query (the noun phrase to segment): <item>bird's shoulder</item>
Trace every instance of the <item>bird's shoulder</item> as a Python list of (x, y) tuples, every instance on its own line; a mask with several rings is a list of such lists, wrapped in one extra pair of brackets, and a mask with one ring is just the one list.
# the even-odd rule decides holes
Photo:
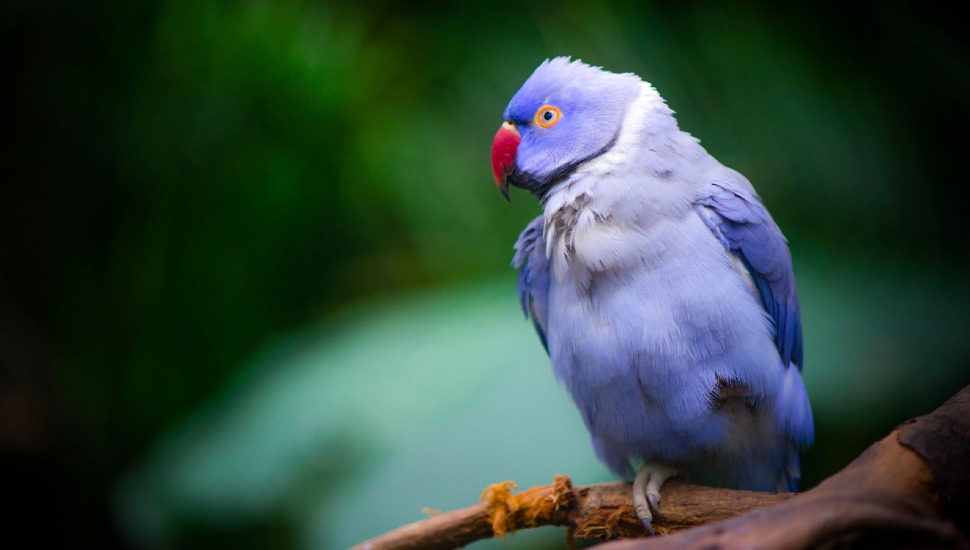
[(695, 211), (725, 248), (742, 261), (756, 285), (766, 311), (773, 322), (776, 346), (785, 366), (792, 362), (801, 369), (803, 349), (799, 299), (796, 288), (791, 255), (787, 240), (749, 181), (736, 171), (723, 169), (704, 181), (695, 203)]

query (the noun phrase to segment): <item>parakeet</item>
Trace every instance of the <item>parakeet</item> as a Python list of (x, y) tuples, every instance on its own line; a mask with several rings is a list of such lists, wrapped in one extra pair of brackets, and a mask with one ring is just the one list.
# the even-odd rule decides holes
[(671, 110), (655, 89), (634, 74), (616, 74), (565, 57), (543, 61), (510, 101), (492, 147), (493, 176), (506, 199), (509, 185), (528, 190), (539, 200), (543, 213), (526, 226), (515, 244), (513, 266), (519, 269), (518, 288), (521, 304), (550, 356), (553, 370), (574, 401), (591, 436), (595, 453), (618, 477), (635, 477), (635, 508), (649, 531), (651, 513), (658, 514), (659, 489), (671, 475), (682, 475), (702, 484), (759, 491), (794, 491), (800, 474), (798, 453), (814, 439), (812, 412), (801, 374), (803, 347), (799, 303), (787, 241), (747, 179), (714, 159), (695, 138), (680, 130)]

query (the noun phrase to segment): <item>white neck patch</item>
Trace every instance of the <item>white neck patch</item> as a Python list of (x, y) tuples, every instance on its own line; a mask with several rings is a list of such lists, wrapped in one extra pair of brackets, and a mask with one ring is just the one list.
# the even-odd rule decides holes
[(574, 204), (580, 195), (590, 195), (591, 187), (598, 180), (610, 174), (636, 156), (643, 129), (651, 112), (659, 106), (664, 107), (662, 99), (654, 88), (647, 82), (642, 82), (639, 95), (630, 105), (621, 122), (621, 126), (615, 142), (610, 150), (595, 158), (580, 165), (567, 179), (556, 186), (549, 194), (544, 204), (545, 217), (549, 220), (550, 216), (564, 207)]
[[(659, 94), (649, 83), (643, 82), (639, 94), (628, 107), (615, 142), (609, 151), (581, 165), (549, 194), (544, 205), (544, 234), (547, 257), (554, 258), (554, 274), (565, 274), (567, 265), (573, 257), (595, 271), (617, 267), (622, 260), (633, 255), (633, 249), (644, 245), (640, 229), (614, 218), (616, 203), (631, 196), (629, 184), (601, 187), (601, 182), (628, 168), (632, 161), (643, 153), (645, 130), (654, 126), (659, 131), (666, 131), (666, 119), (676, 130), (676, 124)], [(639, 187), (647, 188), (641, 179)]]
[(579, 166), (574, 173), (577, 179), (589, 176), (597, 177), (611, 172), (618, 166), (635, 154), (642, 128), (646, 126), (646, 120), (649, 115), (658, 105), (663, 105), (663, 100), (655, 89), (648, 82), (642, 82), (639, 95), (630, 105), (621, 122), (621, 127), (613, 147), (605, 153)]

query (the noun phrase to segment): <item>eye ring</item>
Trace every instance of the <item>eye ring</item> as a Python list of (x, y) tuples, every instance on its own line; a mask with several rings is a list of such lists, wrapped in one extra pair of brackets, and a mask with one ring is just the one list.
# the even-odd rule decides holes
[(537, 125), (544, 128), (548, 128), (553, 126), (558, 123), (562, 116), (560, 109), (552, 105), (547, 104), (541, 107), (536, 113), (534, 120)]

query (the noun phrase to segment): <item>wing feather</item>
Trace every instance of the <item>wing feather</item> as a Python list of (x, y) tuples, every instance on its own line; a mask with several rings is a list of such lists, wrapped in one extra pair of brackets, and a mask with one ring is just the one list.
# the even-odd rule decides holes
[(526, 317), (531, 319), (541, 341), (548, 354), (548, 347), (545, 324), (547, 319), (549, 287), (550, 283), (549, 263), (545, 253), (546, 249), (543, 233), (543, 216), (538, 216), (523, 230), (514, 246), (516, 252), (513, 258), (512, 267), (519, 269), (518, 290), (521, 305)]
[(802, 331), (799, 302), (792, 267), (791, 255), (785, 238), (757, 195), (746, 181), (740, 182), (725, 179), (710, 182), (703, 197), (696, 202), (697, 211), (708, 226), (727, 249), (741, 258), (751, 275), (762, 299), (765, 309), (775, 324), (775, 343), (785, 365), (793, 363), (801, 370), (803, 358)]

